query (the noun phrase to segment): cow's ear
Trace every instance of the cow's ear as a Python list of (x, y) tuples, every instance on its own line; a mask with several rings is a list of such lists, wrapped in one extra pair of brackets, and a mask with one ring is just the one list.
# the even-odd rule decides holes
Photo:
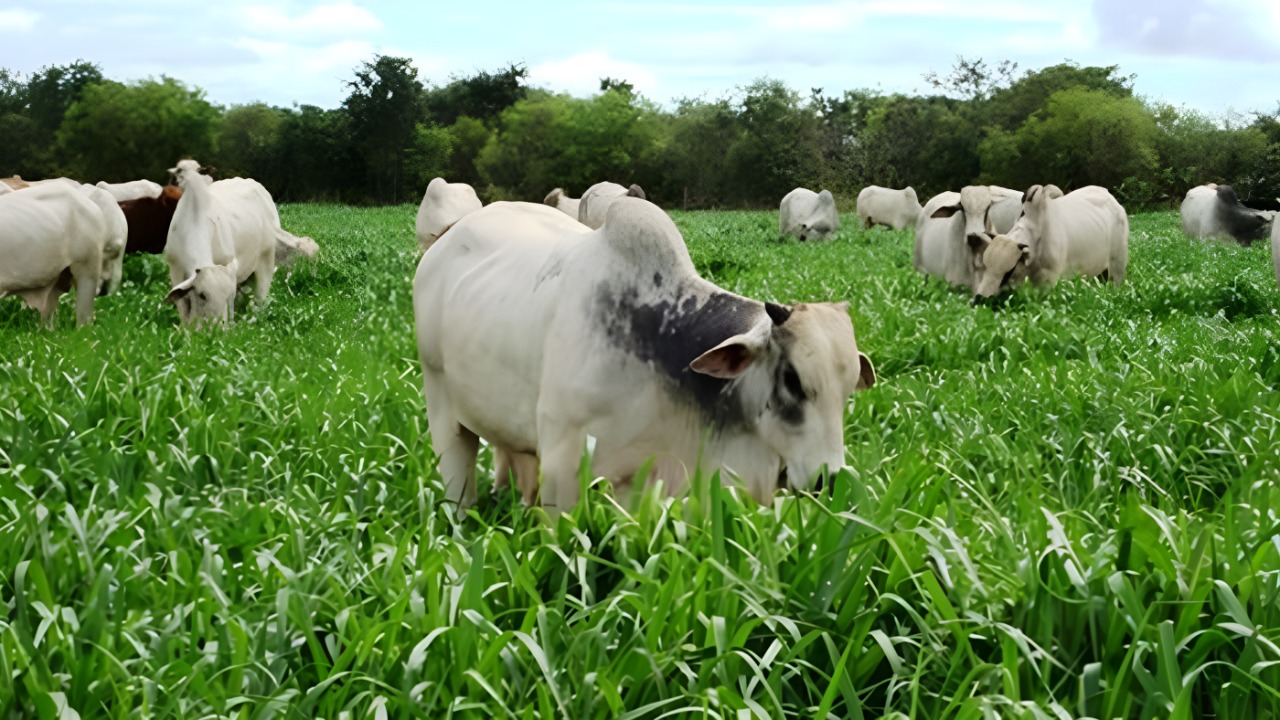
[(690, 363), (689, 368), (695, 372), (717, 378), (731, 380), (742, 376), (760, 356), (763, 347), (758, 334), (749, 332), (729, 338), (715, 347), (699, 356)]
[(165, 299), (168, 303), (176, 303), (180, 300), (188, 295), (192, 291), (196, 275), (192, 275), (181, 283), (173, 287)]
[(931, 215), (930, 217), (934, 219), (943, 219), (952, 217), (961, 210), (961, 206), (958, 203), (953, 205), (946, 205), (938, 207)]
[(865, 390), (875, 385), (877, 379), (875, 370), (873, 364), (865, 353), (859, 352), (858, 357), (860, 366), (859, 371), (859, 378), (855, 386), (855, 391)]
[(778, 303), (766, 302), (765, 305), (766, 312), (773, 322), (775, 326), (782, 326), (791, 315), (793, 308)]

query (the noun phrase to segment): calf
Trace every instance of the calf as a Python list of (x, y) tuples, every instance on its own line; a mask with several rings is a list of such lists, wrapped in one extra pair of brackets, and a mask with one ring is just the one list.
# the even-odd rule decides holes
[(721, 470), (739, 477), (756, 500), (769, 503), (783, 471), (791, 487), (807, 488), (823, 466), (833, 469), (844, 465), (844, 408), (849, 395), (876, 382), (872, 363), (859, 351), (845, 303), (787, 305), (756, 301), (727, 292), (698, 276), (679, 231), (662, 210), (640, 199), (620, 198), (611, 204), (602, 228), (594, 231), (543, 205), (498, 202), (465, 217), (423, 255), (414, 280), (414, 315), (431, 436), (448, 499), (462, 512), (475, 501), (474, 464), (481, 436), (494, 446), (503, 464), (537, 455), (543, 473), (542, 500), (552, 514), (574, 506), (578, 498), (578, 464), (588, 435), (596, 439), (592, 472), (628, 484), (653, 459), (652, 478), (666, 481), (668, 492), (682, 491), (693, 472)]

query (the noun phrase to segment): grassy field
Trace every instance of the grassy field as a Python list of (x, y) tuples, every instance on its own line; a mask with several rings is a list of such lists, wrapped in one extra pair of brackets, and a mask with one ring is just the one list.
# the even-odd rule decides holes
[(475, 516), (455, 527), (434, 470), (411, 327), (414, 208), (282, 207), (286, 228), (317, 238), (324, 255), (317, 266), (277, 279), (268, 308), (222, 332), (180, 332), (159, 258), (128, 258), (121, 293), (98, 301), (95, 326), (77, 331), (66, 299), (52, 333), (15, 299), (0, 304), (0, 718), (615, 717), (1274, 718), (1280, 715), (1280, 342), (1280, 297), (1267, 250), (1185, 239), (1173, 213), (1134, 216), (1128, 284), (1120, 288), (1072, 280), (1047, 295), (1026, 287), (995, 307), (970, 307), (967, 296), (910, 271), (910, 233), (846, 228), (828, 245), (778, 241), (775, 213), (677, 213), (697, 267), (724, 287), (762, 300), (850, 300), (860, 347), (875, 361), (880, 381), (847, 409), (848, 466), (821, 496), (783, 496), (768, 509), (709, 481), (687, 499), (617, 498), (598, 483), (557, 527), (545, 527), (510, 494), (483, 498)]

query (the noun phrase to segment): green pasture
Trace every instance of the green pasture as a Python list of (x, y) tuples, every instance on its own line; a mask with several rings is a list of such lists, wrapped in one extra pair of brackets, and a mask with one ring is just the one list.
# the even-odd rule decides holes
[(1124, 287), (1072, 280), (1047, 293), (1024, 287), (995, 306), (970, 307), (968, 296), (911, 271), (911, 233), (857, 229), (856, 217), (828, 245), (779, 240), (774, 212), (676, 213), (698, 269), (726, 289), (769, 301), (849, 300), (860, 348), (874, 360), (880, 382), (847, 407), (848, 466), (821, 495), (784, 495), (767, 508), (706, 478), (688, 498), (621, 497), (595, 482), (576, 512), (549, 527), (510, 493), (486, 496), (464, 524), (452, 523), (433, 464), (411, 322), (414, 208), (282, 207), (284, 226), (320, 242), (320, 262), (276, 279), (270, 304), (256, 315), (242, 310), (232, 328), (196, 334), (178, 329), (160, 257), (128, 258), (121, 293), (97, 301), (95, 325), (77, 331), (67, 297), (50, 332), (16, 299), (0, 301), (0, 717), (5, 718), (745, 718), (1278, 718), (1280, 707), (1280, 297), (1268, 249), (1185, 239), (1174, 212), (1133, 216), (1129, 273)]

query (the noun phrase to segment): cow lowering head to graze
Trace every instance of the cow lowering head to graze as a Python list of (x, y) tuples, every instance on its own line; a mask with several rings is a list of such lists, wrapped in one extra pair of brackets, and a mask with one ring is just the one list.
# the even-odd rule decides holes
[(1248, 208), (1240, 202), (1233, 188), (1228, 185), (1216, 185), (1212, 183), (1191, 188), (1187, 193), (1180, 209), (1184, 231), (1189, 235), (1200, 238), (1217, 237), (1234, 240), (1246, 246), (1255, 241), (1266, 237), (1274, 213)]
[(580, 208), (580, 199), (570, 198), (562, 188), (556, 188), (543, 199), (543, 204), (557, 209), (576, 220), (579, 218)]
[(827, 190), (816, 193), (805, 188), (796, 188), (787, 194), (780, 203), (779, 216), (779, 231), (781, 235), (797, 237), (800, 241), (813, 240), (827, 240), (839, 227), (839, 217), (833, 195)]
[(430, 181), (419, 208), (416, 219), (416, 235), (420, 245), (424, 250), (430, 247), (435, 241), (464, 216), (481, 208), (482, 204), (472, 187), (465, 183), (449, 183), (442, 178), (437, 177)]
[(602, 227), (594, 231), (543, 205), (499, 202), (467, 216), (422, 256), (414, 281), (414, 314), (430, 430), (448, 500), (465, 510), (475, 501), (475, 458), (482, 437), (509, 463), (515, 458), (537, 456), (542, 472), (541, 502), (553, 513), (575, 506), (578, 496), (577, 468), (588, 435), (595, 438), (592, 471), (617, 483), (628, 484), (652, 459), (652, 479), (662, 479), (670, 492), (681, 492), (694, 472), (721, 470), (738, 477), (756, 500), (769, 503), (783, 473), (792, 487), (807, 488), (823, 466), (833, 470), (845, 462), (844, 408), (849, 395), (876, 382), (872, 363), (859, 351), (845, 304), (769, 304), (729, 293), (698, 276), (679, 231), (664, 212), (647, 201), (624, 197), (612, 203)]
[(102, 255), (107, 233), (102, 213), (93, 202), (72, 183), (55, 182), (0, 195), (0, 297), (11, 294), (21, 296), (40, 316), (43, 323), (52, 327), (59, 296), (75, 286), (77, 324), (82, 325), (92, 322), (94, 297), (98, 291), (102, 272)]
[(944, 192), (931, 199), (922, 210), (916, 223), (915, 268), (922, 273), (945, 278), (954, 285), (972, 286), (973, 259), (967, 243), (983, 240), (990, 241), (995, 235), (1010, 232), (1020, 214), (1022, 193), (997, 186), (965, 186), (959, 193)]
[(645, 193), (639, 185), (633, 184), (627, 189), (618, 184), (605, 181), (591, 186), (584, 192), (579, 202), (578, 221), (592, 229), (598, 229), (604, 222), (609, 206), (617, 199), (623, 197), (633, 197), (641, 199), (647, 199)]
[[(175, 290), (201, 269), (216, 265), (224, 267), (233, 275), (237, 286), (254, 277), (256, 302), (260, 305), (266, 301), (275, 267), (276, 232), (280, 225), (275, 205), (267, 191), (255, 180), (235, 178), (209, 183), (196, 161), (184, 158), (170, 171), (183, 191), (170, 225), (164, 255), (170, 271), (171, 285)], [(189, 323), (202, 317), (231, 319), (234, 313), (234, 293), (223, 308), (200, 306), (189, 294), (174, 298), (181, 320)]]
[(219, 265), (210, 265), (196, 269), (192, 275), (172, 288), (166, 297), (166, 301), (183, 307), (186, 315), (197, 330), (207, 323), (229, 323), (233, 317), (234, 299), (237, 286), (235, 275), (229, 268)]
[(896, 190), (873, 185), (862, 189), (857, 198), (856, 211), (862, 221), (864, 228), (869, 229), (878, 224), (886, 226), (895, 230), (900, 230), (914, 226), (922, 209), (914, 189), (910, 187), (900, 190)]
[(1027, 278), (1040, 287), (1050, 287), (1062, 277), (1071, 275), (1102, 276), (1118, 286), (1123, 282), (1128, 260), (1128, 220), (1124, 209), (1106, 189), (1096, 186), (1087, 186), (1065, 195), (1054, 185), (1035, 185), (1028, 189), (1023, 199), (1021, 216), (1007, 235), (1001, 234), (989, 240), (983, 235), (968, 238), (973, 258), (975, 299), (991, 297)]

